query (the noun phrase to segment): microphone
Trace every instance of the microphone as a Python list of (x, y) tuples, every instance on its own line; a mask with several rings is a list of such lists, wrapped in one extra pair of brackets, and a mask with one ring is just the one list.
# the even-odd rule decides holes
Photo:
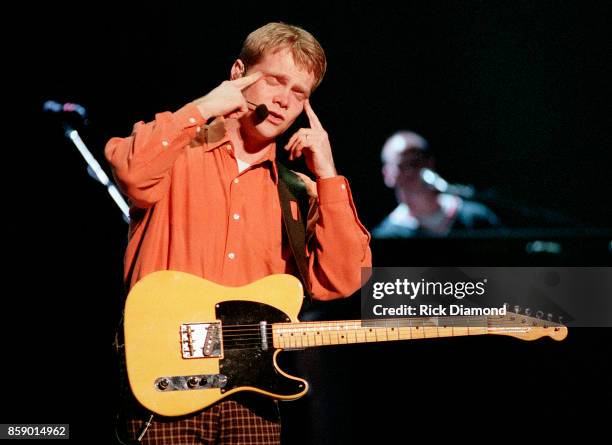
[(420, 171), (421, 180), (426, 184), (439, 192), (452, 194), (466, 199), (470, 199), (474, 197), (475, 193), (474, 187), (469, 185), (455, 184), (450, 184), (439, 175), (439, 174), (432, 170), (427, 168), (422, 168)]
[(255, 109), (255, 113), (259, 120), (259, 122), (261, 122), (266, 119), (269, 113), (269, 109), (268, 111), (266, 104), (262, 104), (258, 105), (249, 101), (246, 102), (256, 107)]
[(68, 102), (63, 104), (52, 100), (47, 100), (43, 105), (43, 112), (62, 113), (75, 113), (80, 116), (84, 120), (86, 120), (87, 114), (85, 108), (79, 104), (73, 103)]

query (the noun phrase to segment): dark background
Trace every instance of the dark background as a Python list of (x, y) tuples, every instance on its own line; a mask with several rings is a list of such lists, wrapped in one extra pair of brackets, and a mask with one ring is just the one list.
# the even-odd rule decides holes
[[(375, 264), (527, 265), (542, 261), (567, 265), (610, 265), (610, 235), (601, 231), (611, 226), (609, 159), (610, 135), (610, 13), (606, 3), (519, 1), (509, 3), (471, 2), (410, 2), (401, 6), (378, 2), (360, 6), (347, 3), (200, 3), (111, 5), (86, 3), (22, 6), (21, 15), (4, 19), (18, 27), (17, 33), (3, 31), (10, 67), (4, 93), (17, 100), (14, 147), (6, 147), (7, 237), (13, 266), (7, 278), (16, 291), (6, 292), (4, 316), (6, 360), (2, 372), (7, 400), (1, 422), (71, 422), (72, 435), (83, 444), (87, 435), (112, 442), (115, 375), (111, 342), (122, 304), (121, 266), (127, 227), (104, 188), (90, 179), (76, 149), (63, 137), (60, 122), (41, 111), (44, 100), (79, 103), (87, 108), (90, 122), (81, 135), (102, 165), (104, 144), (110, 137), (128, 135), (135, 121), (152, 119), (157, 111), (174, 110), (209, 91), (225, 79), (247, 33), (270, 21), (283, 21), (304, 27), (315, 35), (326, 50), (330, 70), (310, 101), (329, 134), (338, 171), (349, 178), (361, 220), (370, 230), (397, 204), (380, 177), (379, 151), (386, 138), (399, 129), (413, 129), (427, 138), (437, 156), (438, 172), (451, 181), (494, 190), (518, 206), (549, 209), (581, 222), (582, 231), (560, 233), (536, 218), (518, 224), (543, 229), (537, 236), (563, 241), (565, 256), (536, 258), (524, 255), (525, 233), (478, 239), (394, 242), (373, 244)], [(575, 329), (564, 343), (541, 340), (530, 344), (504, 337), (435, 340), (405, 344), (351, 347), (288, 353), (287, 365), (311, 381), (312, 391), (305, 399), (283, 405), (285, 443), (321, 444), (407, 442), (420, 432), (437, 437), (501, 439), (511, 429), (518, 440), (562, 435), (583, 425), (578, 416), (587, 416), (582, 435), (605, 427), (594, 405), (610, 397), (610, 329)], [(320, 309), (322, 317), (355, 318), (356, 297)]]

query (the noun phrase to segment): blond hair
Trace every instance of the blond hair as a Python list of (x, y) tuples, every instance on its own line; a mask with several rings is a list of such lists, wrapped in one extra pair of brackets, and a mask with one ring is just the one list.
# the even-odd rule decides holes
[(271, 22), (250, 33), (245, 40), (239, 56), (246, 68), (259, 62), (266, 53), (286, 48), (290, 50), (298, 67), (313, 73), (315, 80), (312, 91), (316, 89), (323, 79), (327, 66), (324, 50), (312, 34), (299, 27), (279, 22)]

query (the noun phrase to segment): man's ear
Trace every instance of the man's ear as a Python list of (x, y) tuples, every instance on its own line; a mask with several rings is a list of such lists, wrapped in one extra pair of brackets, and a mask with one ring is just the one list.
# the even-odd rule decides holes
[(386, 186), (390, 188), (394, 188), (396, 184), (396, 177), (394, 177), (390, 167), (386, 164), (384, 164), (381, 169), (384, 182)]
[(237, 59), (232, 66), (231, 70), (230, 77), (231, 80), (235, 80), (244, 76), (246, 70), (243, 62), (239, 59)]

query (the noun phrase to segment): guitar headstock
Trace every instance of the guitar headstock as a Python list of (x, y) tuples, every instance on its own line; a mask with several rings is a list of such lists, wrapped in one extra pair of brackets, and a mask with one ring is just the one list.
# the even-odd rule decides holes
[(510, 312), (509, 304), (505, 304), (507, 311), (505, 316), (489, 317), (490, 323), (489, 329), (493, 331), (493, 334), (507, 335), (526, 340), (534, 340), (545, 336), (549, 336), (555, 340), (560, 341), (566, 338), (568, 333), (567, 327), (560, 323), (562, 317), (557, 317), (560, 321), (555, 323), (553, 314), (544, 314), (543, 311), (536, 311), (535, 317), (531, 316), (532, 312), (531, 308), (524, 308), (522, 315), (520, 306), (516, 305), (512, 308), (515, 312)]

